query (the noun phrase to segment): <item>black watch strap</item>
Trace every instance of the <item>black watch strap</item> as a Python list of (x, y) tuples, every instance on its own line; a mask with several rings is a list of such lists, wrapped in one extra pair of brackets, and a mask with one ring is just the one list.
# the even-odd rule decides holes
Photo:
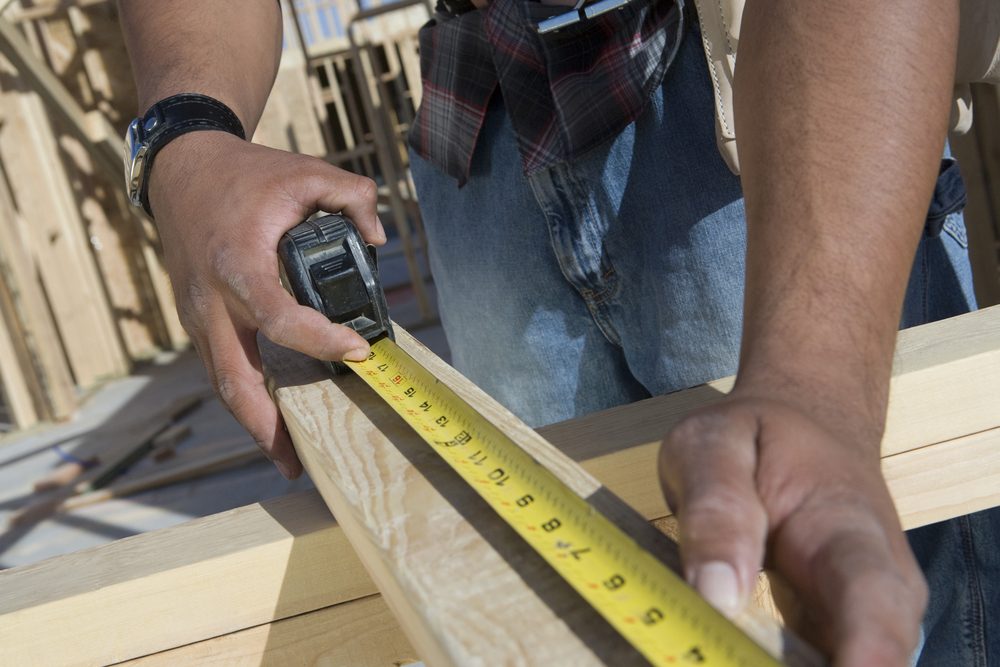
[(141, 119), (142, 140), (148, 147), (139, 195), (143, 209), (152, 217), (152, 213), (148, 198), (148, 188), (149, 178), (156, 153), (172, 140), (189, 132), (201, 130), (222, 130), (235, 135), (242, 139), (246, 139), (245, 132), (239, 119), (234, 112), (221, 102), (205, 95), (187, 93), (172, 96), (154, 104)]

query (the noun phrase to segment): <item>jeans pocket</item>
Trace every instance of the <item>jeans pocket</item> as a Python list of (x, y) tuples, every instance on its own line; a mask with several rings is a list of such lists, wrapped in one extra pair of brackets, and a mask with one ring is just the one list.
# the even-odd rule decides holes
[(946, 158), (942, 160), (939, 174), (928, 212), (925, 227), (925, 236), (931, 238), (939, 236), (943, 229), (947, 230), (963, 247), (967, 247), (967, 241), (964, 230), (958, 223), (947, 224), (949, 215), (962, 211), (967, 203), (967, 194), (964, 182), (958, 167), (957, 161), (952, 158)]

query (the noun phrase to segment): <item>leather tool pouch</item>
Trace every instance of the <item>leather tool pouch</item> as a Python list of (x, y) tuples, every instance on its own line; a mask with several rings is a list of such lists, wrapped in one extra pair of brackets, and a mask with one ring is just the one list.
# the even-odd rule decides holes
[[(744, 0), (693, 0), (697, 10), (706, 57), (715, 92), (717, 142), (720, 152), (734, 174), (739, 174), (739, 164), (733, 120), (733, 80)], [(954, 132), (965, 133), (972, 123), (971, 95), (968, 84), (981, 82), (995, 84), (1000, 83), (1000, 0), (960, 0), (960, 30), (956, 69), (956, 81), (950, 128)]]

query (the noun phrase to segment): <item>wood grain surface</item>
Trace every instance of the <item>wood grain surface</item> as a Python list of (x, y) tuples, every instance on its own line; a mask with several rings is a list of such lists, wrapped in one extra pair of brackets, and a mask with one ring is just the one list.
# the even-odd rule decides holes
[(378, 594), (326, 608), (122, 663), (122, 667), (397, 667), (417, 662), (416, 652), (410, 646), (382, 597)]
[(319, 501), (314, 490), (284, 497), (0, 572), (0, 665), (108, 665), (310, 611), (378, 592), (327, 509)]
[[(101, 665), (134, 658), (266, 624), (373, 594), (377, 589), (317, 493), (311, 490), (0, 573), (0, 665), (46, 664)], [(654, 467), (658, 437), (685, 411), (723, 395), (732, 381), (726, 380), (540, 429), (541, 434), (591, 473), (580, 478), (585, 489), (597, 478), (649, 520), (667, 516)], [(1000, 427), (897, 453), (883, 459), (883, 470), (905, 527), (910, 528), (1000, 504)], [(920, 401), (927, 419), (946, 424), (945, 433), (961, 433), (970, 423), (937, 407), (940, 387), (956, 387), (988, 416), (972, 425), (998, 418), (997, 405), (981, 406), (992, 387), (960, 382), (966, 365), (954, 351), (968, 323), (990, 340), (983, 329), (998, 312), (993, 308), (988, 314), (955, 318), (962, 326), (941, 340), (919, 328), (903, 335), (897, 358), (898, 373), (935, 371), (924, 389), (927, 396), (912, 395), (892, 401), (890, 411), (903, 409), (905, 400)], [(338, 424), (329, 419), (324, 429), (373, 434), (372, 417), (409, 457), (398, 471), (402, 476), (446, 475), (428, 462), (436, 459), (420, 445), (407, 446), (406, 427), (362, 401)], [(477, 563), (470, 568), (446, 540), (438, 544), (420, 544), (430, 552), (422, 556), (455, 580), (453, 589), (503, 590), (483, 583)], [(511, 536), (481, 520), (481, 501), (448, 492), (463, 519), (458, 521), (461, 539), (487, 538), (501, 545)], [(425, 500), (434, 496), (425, 489), (387, 503), (387, 492), (375, 486), (375, 499), (365, 506), (372, 516), (390, 516), (404, 499), (416, 498), (413, 514), (429, 513), (422, 521), (436, 524), (440, 515)], [(298, 358), (299, 375), (286, 375), (282, 389), (307, 391), (313, 382), (327, 383), (325, 371), (305, 358)], [(965, 347), (989, 375), (1000, 377), (988, 342)], [(379, 538), (397, 551), (406, 552), (414, 547), (387, 526)], [(356, 494), (372, 494), (366, 473), (352, 479)], [(381, 466), (381, 456), (373, 449), (364, 459), (369, 466)], [(355, 392), (370, 392), (356, 377)], [(909, 359), (910, 354), (927, 356), (918, 364)], [(530, 574), (531, 561), (516, 566)]]
[[(349, 374), (332, 379), (318, 362), (260, 340), (266, 376), (303, 463), (421, 658), (433, 667), (456, 665), (639, 665), (647, 663), (516, 535), (361, 379)], [(562, 480), (668, 563), (676, 561), (675, 545), (569, 459), (397, 327), (399, 345)], [(750, 607), (740, 620), (744, 628), (776, 652), (793, 645), (773, 620)], [(805, 650), (797, 645), (784, 658), (791, 664), (809, 664)]]

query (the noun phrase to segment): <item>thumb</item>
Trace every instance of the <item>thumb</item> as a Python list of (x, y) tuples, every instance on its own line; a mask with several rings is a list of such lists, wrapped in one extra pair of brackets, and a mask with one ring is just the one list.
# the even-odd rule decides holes
[(253, 324), (263, 335), (276, 344), (298, 351), (318, 359), (339, 361), (344, 360), (360, 361), (368, 357), (370, 344), (352, 329), (332, 322), (319, 312), (309, 307), (300, 305), (268, 273), (245, 279), (252, 288), (247, 292), (253, 295), (246, 305)]
[(745, 413), (711, 408), (690, 416), (678, 424), (664, 439), (659, 455), (659, 469), (664, 492), (679, 521), (681, 553), (687, 580), (707, 601), (728, 617), (736, 616), (749, 600), (763, 559), (767, 529), (767, 515), (758, 495), (755, 484), (757, 423), (753, 416)]

